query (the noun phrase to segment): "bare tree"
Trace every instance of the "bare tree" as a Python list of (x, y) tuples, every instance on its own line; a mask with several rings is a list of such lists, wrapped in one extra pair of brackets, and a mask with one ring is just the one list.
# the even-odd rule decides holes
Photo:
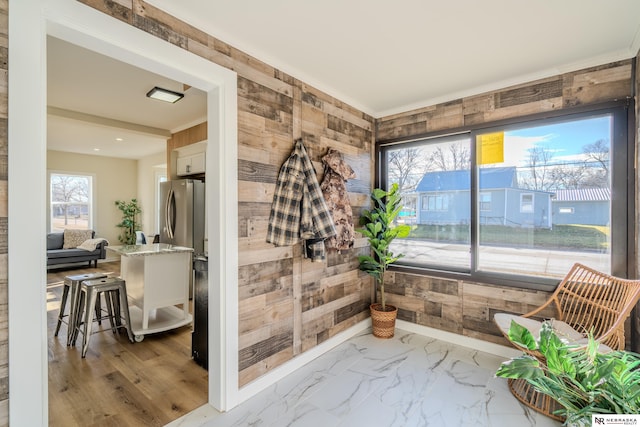
[(554, 154), (548, 149), (544, 147), (534, 147), (529, 150), (528, 167), (528, 174), (522, 180), (521, 187), (533, 190), (548, 191), (554, 187), (553, 172), (554, 167), (550, 164)]
[(551, 182), (553, 182), (553, 188), (547, 188), (548, 190), (563, 189), (575, 189), (584, 188), (584, 184), (590, 175), (588, 169), (584, 163), (581, 162), (577, 164), (563, 164), (555, 165), (550, 168), (550, 172)]
[(440, 171), (459, 170), (466, 170), (470, 169), (471, 160), (470, 157), (470, 150), (468, 144), (460, 143), (456, 143), (454, 144), (449, 144), (444, 147), (441, 145), (436, 148), (432, 154), (431, 159), (434, 166)]
[(64, 216), (64, 224), (68, 225), (69, 210), (70, 204), (75, 202), (84, 204), (88, 202), (89, 198), (89, 188), (87, 179), (81, 177), (69, 175), (51, 175), (51, 199)]
[(597, 164), (597, 168), (590, 178), (596, 186), (603, 187), (609, 187), (610, 159), (610, 148), (609, 144), (606, 140), (600, 139), (594, 143), (585, 145), (583, 148), (583, 152), (588, 162)]
[(423, 155), (422, 150), (418, 147), (389, 151), (388, 156), (388, 176), (390, 181), (398, 184), (400, 194), (405, 194), (414, 190), (419, 180), (428, 168)]

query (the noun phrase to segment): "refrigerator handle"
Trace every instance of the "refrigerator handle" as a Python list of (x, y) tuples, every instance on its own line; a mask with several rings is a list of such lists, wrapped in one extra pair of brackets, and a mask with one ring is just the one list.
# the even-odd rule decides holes
[(167, 235), (170, 239), (174, 239), (174, 218), (175, 211), (174, 207), (175, 203), (175, 197), (173, 189), (168, 192), (167, 199), (165, 205), (165, 227), (167, 231)]

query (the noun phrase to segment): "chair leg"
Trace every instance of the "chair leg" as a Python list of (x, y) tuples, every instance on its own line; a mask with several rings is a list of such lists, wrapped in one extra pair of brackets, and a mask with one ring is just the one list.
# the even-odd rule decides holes
[(84, 312), (86, 304), (86, 293), (78, 291), (79, 293), (77, 306), (77, 310), (75, 314), (74, 328), (72, 336), (70, 341), (72, 346), (75, 346), (78, 336), (80, 329), (83, 325), (83, 321), (86, 316)]
[(119, 294), (120, 306), (126, 325), (127, 332), (130, 342), (134, 343), (135, 342), (131, 324), (130, 315), (128, 304), (126, 290), (122, 289), (117, 293)]
[[(64, 313), (66, 306), (67, 301), (69, 292), (69, 287), (66, 283), (63, 287), (63, 290), (58, 317), (57, 324), (54, 334), (57, 337), (60, 329), (63, 317), (65, 317)], [(68, 328), (70, 328), (70, 322), (67, 322)], [(71, 317), (71, 310), (69, 314), (69, 320)]]
[(98, 325), (101, 325), (102, 311), (101, 313), (102, 307), (101, 297), (100, 293), (97, 293), (96, 298), (95, 311), (95, 315), (98, 322)]
[(90, 289), (87, 299), (87, 308), (85, 311), (85, 321), (83, 333), (82, 358), (85, 357), (88, 349), (89, 339), (92, 331), (93, 315), (94, 310), (91, 309), (96, 306), (95, 305), (97, 297), (97, 293)]
[(70, 346), (72, 343), (72, 339), (76, 332), (76, 325), (78, 321), (78, 316), (79, 294), (80, 284), (76, 282), (71, 284), (70, 297), (70, 306), (68, 322), (67, 342), (67, 346)]
[(122, 326), (122, 317), (120, 299), (120, 290), (116, 290), (111, 292), (112, 298), (112, 302), (114, 311), (114, 315), (116, 323), (116, 327), (119, 328)]
[(105, 300), (107, 307), (107, 314), (108, 316), (111, 329), (114, 334), (117, 332), (117, 323), (115, 317), (114, 309), (113, 305), (112, 296), (113, 291), (106, 291)]

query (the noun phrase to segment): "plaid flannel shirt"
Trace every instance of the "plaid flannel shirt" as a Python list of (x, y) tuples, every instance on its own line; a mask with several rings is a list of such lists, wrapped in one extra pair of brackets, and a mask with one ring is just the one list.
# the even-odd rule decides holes
[(305, 244), (305, 254), (313, 261), (320, 261), (325, 259), (324, 240), (336, 234), (333, 219), (328, 209), (317, 179), (312, 163), (307, 154), (301, 139), (297, 139), (291, 156), (281, 165), (271, 208), (266, 241), (277, 246), (287, 246), (295, 244), (301, 239), (308, 240)]

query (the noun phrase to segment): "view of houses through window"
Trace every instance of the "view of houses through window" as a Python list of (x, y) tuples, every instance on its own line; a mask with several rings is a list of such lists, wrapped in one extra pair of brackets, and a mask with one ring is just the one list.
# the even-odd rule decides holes
[(412, 225), (409, 238), (395, 240), (393, 249), (406, 255), (400, 261), (407, 265), (462, 272), (535, 276), (562, 278), (576, 261), (604, 271), (611, 271), (612, 182), (613, 115), (600, 113), (549, 121), (530, 122), (503, 128), (469, 132), (462, 134), (382, 146), (382, 176), (387, 186), (397, 182), (403, 195), (404, 208), (399, 220)]
[(50, 228), (51, 232), (60, 232), (66, 229), (92, 229), (92, 176), (88, 175), (78, 175), (55, 173), (50, 173)]

